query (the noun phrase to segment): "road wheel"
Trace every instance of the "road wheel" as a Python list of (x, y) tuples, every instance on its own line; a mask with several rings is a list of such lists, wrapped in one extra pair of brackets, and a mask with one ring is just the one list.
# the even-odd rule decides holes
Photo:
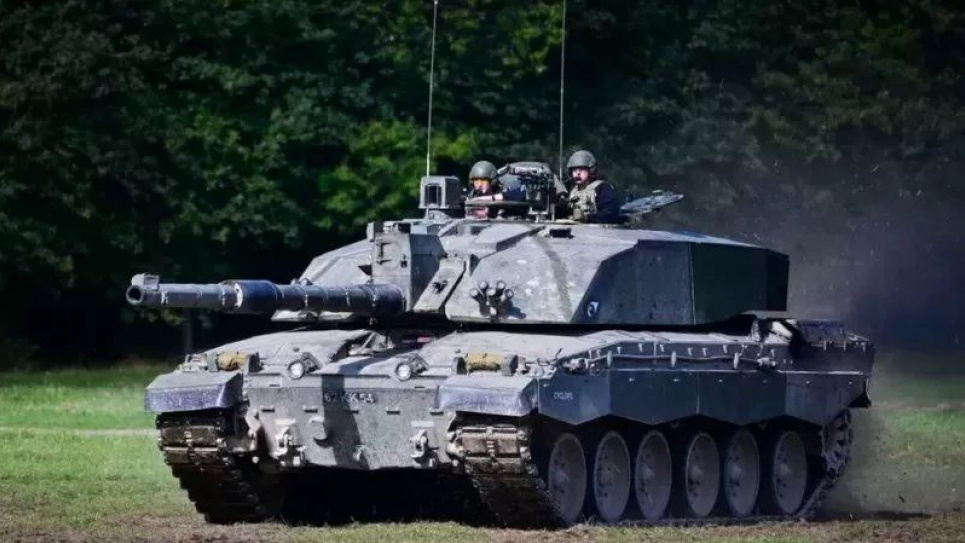
[(656, 429), (647, 433), (642, 439), (637, 449), (635, 458), (634, 481), (635, 495), (640, 512), (644, 519), (652, 521), (661, 519), (665, 515), (670, 501), (673, 475), (671, 451), (669, 443), (663, 433)]
[(547, 486), (554, 506), (564, 524), (574, 524), (578, 519), (582, 509), (586, 493), (587, 481), (587, 471), (584, 450), (579, 440), (574, 434), (567, 432), (559, 436), (552, 447), (547, 468)]
[(722, 460), (723, 472), (722, 484), (724, 500), (729, 514), (736, 517), (745, 517), (752, 513), (756, 502), (760, 485), (760, 456), (756, 440), (751, 432), (743, 428), (735, 431), (728, 437), (724, 448)]
[(712, 512), (717, 502), (720, 485), (720, 457), (716, 443), (712, 436), (705, 432), (694, 432), (687, 437), (681, 450), (682, 456), (679, 465), (679, 471), (675, 480), (680, 512), (685, 517), (704, 518)]
[(622, 518), (629, 497), (631, 474), (631, 464), (629, 452), (625, 440), (617, 431), (609, 431), (600, 441), (595, 452), (593, 466), (593, 495), (596, 511), (605, 522), (617, 522)]
[(796, 431), (785, 430), (777, 433), (772, 439), (764, 463), (763, 503), (768, 513), (784, 515), (793, 515), (802, 505), (808, 481), (808, 465), (804, 442)]

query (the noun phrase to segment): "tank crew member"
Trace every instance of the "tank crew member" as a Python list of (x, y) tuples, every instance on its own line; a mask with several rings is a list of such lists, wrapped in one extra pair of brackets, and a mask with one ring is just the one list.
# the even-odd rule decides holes
[(497, 170), (493, 163), (486, 161), (479, 161), (473, 165), (469, 173), (469, 177), (471, 188), (469, 197), (475, 197), (494, 194), (497, 190)]
[(499, 177), (500, 171), (489, 161), (478, 161), (470, 170), (470, 181), (471, 185), (467, 203), (467, 216), (477, 218), (492, 218), (506, 215), (508, 210), (495, 207), (491, 207), (484, 205), (490, 202), (511, 201), (525, 201), (525, 192), (521, 185), (504, 186)]
[(596, 177), (597, 171), (597, 164), (594, 155), (584, 150), (580, 150), (573, 153), (569, 158), (567, 164), (568, 173), (574, 184), (569, 195), (569, 202), (571, 210), (570, 218), (579, 222), (596, 223), (616, 223), (621, 221), (619, 213), (620, 204), (615, 190), (609, 183)]
[(511, 183), (508, 187), (499, 177), (501, 172), (489, 161), (479, 161), (471, 168), (470, 175), (471, 190), (468, 197), (473, 198), (483, 197), (482, 201), (525, 201), (525, 193), (521, 185)]
[(498, 189), (497, 172), (496, 168), (493, 163), (486, 161), (479, 161), (472, 166), (469, 175), (470, 187), (467, 197), (469, 200), (466, 206), (466, 217), (486, 219), (490, 217), (490, 209), (481, 205), (473, 205), (473, 200), (483, 200), (488, 197), (493, 198)]
[(477, 218), (493, 218), (504, 215), (505, 211), (496, 207), (489, 207), (484, 204), (489, 202), (510, 201), (522, 201), (526, 197), (520, 187), (505, 187), (499, 178), (499, 172), (492, 162), (486, 161), (479, 161), (471, 168), (469, 176), (471, 185), (467, 203), (467, 216)]

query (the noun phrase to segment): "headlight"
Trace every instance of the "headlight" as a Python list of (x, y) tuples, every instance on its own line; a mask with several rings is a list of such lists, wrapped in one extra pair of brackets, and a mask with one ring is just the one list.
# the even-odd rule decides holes
[(400, 381), (405, 381), (411, 378), (413, 373), (413, 369), (411, 365), (407, 363), (401, 363), (395, 367), (395, 373), (397, 377)]
[(304, 362), (297, 360), (288, 365), (288, 372), (291, 378), (296, 380), (302, 378), (306, 372), (307, 368)]
[(306, 374), (318, 369), (322, 366), (317, 359), (309, 352), (303, 352), (299, 358), (291, 362), (287, 367), (290, 377), (295, 380), (300, 379)]
[(414, 376), (418, 375), (425, 371), (428, 367), (424, 360), (414, 357), (398, 364), (395, 368), (394, 372), (396, 376), (400, 381), (404, 381), (408, 380)]

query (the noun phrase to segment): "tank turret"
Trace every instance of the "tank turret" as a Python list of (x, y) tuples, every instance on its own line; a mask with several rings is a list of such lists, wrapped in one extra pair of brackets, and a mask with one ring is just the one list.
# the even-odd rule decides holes
[[(394, 284), (405, 292), (406, 312), (452, 322), (488, 322), (508, 325), (549, 324), (553, 325), (688, 326), (719, 322), (749, 311), (782, 311), (786, 309), (788, 265), (787, 256), (764, 248), (700, 234), (663, 232), (595, 225), (517, 220), (480, 220), (460, 219), (442, 222), (421, 220), (371, 224), (368, 241), (322, 255), (310, 264), (299, 280), (313, 285)], [(308, 312), (281, 311), (274, 316), (275, 320), (310, 322), (350, 317)], [(499, 295), (489, 294), (497, 285), (504, 285)]]

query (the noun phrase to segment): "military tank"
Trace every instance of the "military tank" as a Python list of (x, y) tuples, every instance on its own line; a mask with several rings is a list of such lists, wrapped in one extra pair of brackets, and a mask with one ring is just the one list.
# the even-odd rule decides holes
[[(274, 320), (294, 323), (291, 330), (254, 337), (190, 355), (172, 372), (158, 377), (146, 388), (145, 409), (157, 414), (160, 450), (198, 510), (209, 522), (224, 523), (282, 518), (294, 500), (327, 498), (335, 503), (358, 485), (375, 485), (363, 494), (378, 497), (380, 476), (439, 474), (432, 487), (406, 483), (403, 499), (426, 492), (454, 502), (466, 486), (499, 524), (522, 527), (564, 526), (587, 520), (603, 523), (693, 523), (810, 517), (848, 464), (852, 439), (850, 409), (870, 407), (868, 392), (874, 346), (838, 322), (796, 319), (786, 315), (789, 257), (765, 248), (702, 234), (645, 230), (631, 217), (624, 225), (579, 224), (555, 219), (555, 177), (544, 163), (515, 163), (502, 170), (526, 198), (487, 204), (512, 210), (493, 219), (465, 218), (462, 185), (457, 178), (428, 176), (421, 183), (422, 218), (370, 223), (365, 239), (318, 256), (291, 285), (259, 280), (232, 280), (214, 284), (173, 284), (143, 273), (134, 277), (126, 299), (135, 306), (272, 314)], [(665, 192), (624, 205), (623, 212), (637, 217), (681, 198)], [(293, 497), (291, 487), (313, 473), (315, 498)], [(367, 508), (365, 497), (352, 507)]]

